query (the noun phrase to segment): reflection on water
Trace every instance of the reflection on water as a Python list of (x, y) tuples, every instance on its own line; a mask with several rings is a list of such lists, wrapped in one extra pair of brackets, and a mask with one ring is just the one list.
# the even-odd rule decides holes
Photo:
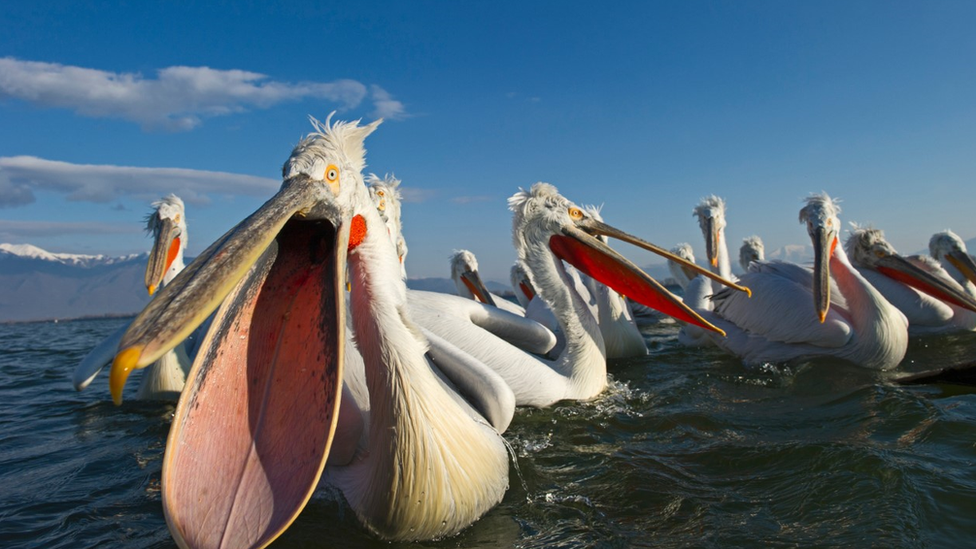
[[(652, 353), (646, 358), (612, 362), (609, 390), (589, 403), (562, 403), (545, 410), (521, 409), (506, 436), (513, 454), (509, 491), (500, 506), (458, 537), (411, 546), (434, 547), (678, 547), (859, 546), (937, 547), (969, 545), (976, 527), (976, 388), (946, 385), (898, 386), (883, 375), (828, 361), (747, 370), (715, 349), (685, 349), (677, 344), (675, 324), (662, 322), (642, 327)], [(110, 403), (105, 375), (80, 394), (71, 389), (70, 373), (87, 350), (127, 320), (0, 325), (0, 506), (0, 535), (5, 547), (173, 547), (161, 510), (159, 485), (162, 453), (174, 406), (130, 400), (120, 409)], [(323, 487), (275, 547), (391, 547), (364, 533), (339, 493)], [(976, 334), (915, 339), (899, 374), (973, 361)]]

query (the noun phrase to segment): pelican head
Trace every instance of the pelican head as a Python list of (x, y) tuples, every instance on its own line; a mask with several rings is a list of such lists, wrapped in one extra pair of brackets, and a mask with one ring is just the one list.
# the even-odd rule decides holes
[(801, 225), (805, 223), (814, 248), (814, 285), (813, 289), (814, 303), (821, 322), (824, 322), (830, 305), (830, 262), (839, 241), (840, 220), (839, 222), (840, 206), (825, 193), (811, 195), (805, 199), (806, 205), (800, 210), (799, 219)]
[[(946, 278), (939, 277), (911, 262), (899, 254), (885, 239), (883, 231), (873, 228), (854, 225), (845, 244), (845, 250), (854, 264), (875, 270), (894, 280), (901, 282), (938, 299), (972, 311), (976, 311), (976, 300), (964, 293), (961, 288)], [(937, 269), (943, 270), (936, 265), (931, 265)]]
[(408, 250), (402, 231), (401, 208), (402, 196), (399, 188), (401, 181), (391, 174), (386, 174), (382, 179), (375, 174), (371, 173), (364, 179), (369, 188), (370, 195), (382, 219), (387, 226), (390, 235), (393, 240), (401, 266), (401, 275), (406, 278), (405, 266), (405, 260)]
[(954, 278), (961, 283), (963, 278), (976, 285), (976, 263), (968, 253), (966, 246), (962, 239), (952, 231), (946, 230), (935, 234), (931, 238), (929, 244), (930, 255), (942, 264), (944, 268), (951, 273), (951, 267), (958, 271), (961, 276)]
[(715, 195), (710, 195), (702, 199), (693, 211), (693, 215), (697, 217), (706, 242), (706, 253), (709, 264), (714, 268), (718, 266), (718, 251), (722, 235), (726, 226), (725, 213), (726, 205), (723, 199)]
[(145, 276), (145, 283), (149, 294), (153, 295), (160, 285), (171, 280), (182, 266), (182, 258), (187, 242), (187, 231), (184, 202), (174, 194), (171, 194), (151, 204), (155, 211), (146, 216), (146, 230), (153, 236), (154, 242), (150, 253)]
[(496, 306), (493, 298), (483, 283), (479, 273), (477, 260), (474, 254), (467, 250), (455, 250), (450, 257), (451, 277), (457, 287), (458, 295), (468, 297), (489, 305)]
[[(672, 276), (679, 284), (684, 289), (698, 273), (692, 269), (686, 266), (670, 260), (667, 263)], [(680, 243), (669, 251), (677, 256), (686, 260), (687, 262), (694, 263), (695, 259), (692, 247), (689, 243)]]
[[(536, 246), (547, 246), (554, 260), (565, 260), (583, 273), (631, 299), (677, 318), (717, 332), (723, 333), (685, 305), (659, 283), (600, 240), (598, 236), (617, 238), (683, 263), (687, 262), (665, 250), (595, 219), (572, 202), (560, 195), (554, 186), (542, 182), (534, 184), (529, 191), (521, 190), (509, 199), (509, 206), (513, 213), (513, 239), (519, 260), (529, 265), (530, 256), (539, 257), (546, 254), (530, 254), (529, 250)], [(707, 271), (691, 263), (691, 267), (712, 275)], [(745, 290), (725, 280), (728, 285)]]
[(510, 281), (514, 292), (521, 306), (526, 309), (536, 293), (534, 287), (524, 267), (519, 261), (512, 265), (510, 272)]
[(743, 243), (740, 249), (740, 265), (745, 272), (748, 272), (750, 263), (764, 260), (764, 244), (760, 237), (756, 235), (752, 235), (743, 239)]
[(315, 131), (299, 142), (284, 166), (281, 189), (261, 207), (211, 245), (158, 294), (134, 320), (123, 336), (110, 373), (110, 391), (117, 404), (130, 370), (147, 366), (177, 344), (219, 307), (191, 371), (170, 430), (162, 471), (164, 513), (179, 546), (264, 547), (288, 527), (308, 501), (323, 471), (335, 429), (342, 375), (345, 311), (344, 280), (347, 253), (364, 241), (367, 224), (359, 213), (374, 210), (361, 174), (364, 164), (364, 139), (380, 124), (331, 123), (331, 114), (324, 124), (312, 119)]

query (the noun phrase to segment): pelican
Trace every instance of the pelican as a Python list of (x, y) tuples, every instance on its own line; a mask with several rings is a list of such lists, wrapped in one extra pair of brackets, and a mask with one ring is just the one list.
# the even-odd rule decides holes
[(968, 295), (976, 298), (976, 263), (966, 250), (966, 245), (959, 236), (949, 230), (947, 230), (934, 234), (931, 238), (929, 244), (930, 255), (942, 266), (951, 278), (961, 285)]
[[(693, 216), (697, 218), (705, 241), (706, 259), (710, 270), (721, 277), (732, 280), (736, 279), (732, 274), (729, 254), (724, 231), (727, 224), (725, 217), (726, 205), (724, 199), (714, 195), (708, 195), (693, 210)], [(704, 277), (695, 276), (684, 289), (684, 302), (695, 310), (710, 311), (713, 307), (712, 296), (719, 290), (719, 286)], [(684, 325), (678, 335), (679, 342), (687, 346), (697, 347), (710, 345), (714, 341), (706, 332), (694, 325)]]
[(574, 204), (560, 195), (554, 186), (538, 182), (528, 192), (520, 191), (508, 200), (513, 213), (513, 238), (518, 260), (526, 269), (539, 297), (548, 303), (565, 337), (565, 346), (552, 361), (527, 353), (473, 324), (458, 318), (452, 307), (463, 298), (429, 292), (412, 292), (407, 296), (417, 322), (496, 370), (514, 391), (517, 404), (544, 408), (562, 399), (590, 399), (600, 393), (607, 384), (605, 344), (595, 317), (579, 293), (563, 261), (570, 263), (583, 273), (640, 302), (687, 321), (711, 327), (677, 298), (623, 257), (593, 236), (602, 234), (635, 243), (668, 257), (668, 252), (595, 220)]
[[(184, 267), (184, 253), (187, 243), (187, 228), (183, 201), (175, 195), (171, 195), (152, 203), (153, 212), (146, 216), (146, 229), (154, 238), (145, 275), (145, 283), (149, 294), (153, 295), (158, 287), (167, 285)], [(191, 364), (186, 346), (182, 342), (170, 351), (164, 354), (143, 373), (136, 398), (142, 400), (177, 400), (182, 390)], [(79, 391), (85, 389), (103, 368), (111, 363), (123, 335), (129, 326), (125, 325), (108, 337), (85, 356), (73, 373), (73, 386)]]
[(739, 262), (743, 272), (748, 272), (750, 264), (755, 261), (761, 262), (765, 259), (763, 242), (760, 237), (756, 235), (752, 235), (743, 239), (743, 243), (740, 248)]
[(369, 188), (371, 196), (386, 225), (390, 235), (394, 240), (401, 269), (402, 278), (406, 279), (405, 259), (409, 250), (402, 234), (401, 207), (402, 196), (399, 190), (401, 181), (389, 173), (382, 178), (371, 172), (365, 180)]
[(885, 240), (883, 232), (878, 229), (855, 226), (846, 242), (846, 251), (858, 272), (874, 286), (886, 299), (903, 313), (908, 320), (909, 333), (913, 335), (970, 331), (976, 328), (976, 301), (955, 282), (935, 260), (926, 257), (904, 258)]
[(462, 249), (453, 251), (449, 259), (451, 274), (451, 278), (454, 282), (459, 296), (493, 306), (517, 315), (525, 316), (525, 311), (523, 307), (491, 293), (484, 284), (479, 272), (478, 262), (475, 255), (470, 250)]
[[(733, 279), (729, 254), (724, 233), (727, 224), (725, 219), (726, 205), (724, 199), (714, 195), (710, 195), (702, 199), (693, 211), (693, 215), (697, 218), (705, 240), (707, 261), (712, 272), (727, 280)], [(719, 290), (716, 285), (715, 290)]]
[[(682, 290), (687, 290), (689, 283), (698, 275), (697, 271), (689, 268), (683, 264), (670, 260), (667, 263), (670, 273)], [(680, 243), (669, 251), (673, 254), (684, 259), (690, 263), (695, 263), (695, 258), (691, 244), (687, 243)]]
[(425, 357), (429, 342), (410, 318), (395, 246), (363, 182), (364, 140), (379, 124), (331, 123), (331, 114), (324, 125), (312, 119), (316, 130), (297, 145), (283, 168), (283, 186), (275, 196), (207, 249), (148, 305), (125, 335), (112, 367), (110, 389), (118, 404), (127, 375), (171, 348), (214, 308), (220, 307), (192, 370), (171, 427), (163, 464), (162, 495), (167, 524), (180, 547), (265, 547), (287, 528), (305, 505), (321, 477), (327, 457), (340, 441), (332, 435), (350, 407), (340, 404), (345, 348), (345, 266), (352, 280), (349, 299), (356, 346), (363, 359), (370, 407), (368, 417), (360, 417), (368, 441), (346, 467), (329, 466), (327, 481), (338, 487), (365, 527), (385, 540), (426, 540), (452, 535), (472, 523), (500, 501), (508, 485), (508, 454), (500, 434), (479, 415), (462, 406), (447, 384), (439, 380)]
[(839, 358), (869, 369), (887, 370), (897, 366), (905, 355), (908, 342), (907, 320), (903, 314), (886, 300), (851, 264), (842, 246), (838, 246), (839, 208), (827, 194), (815, 194), (807, 198), (799, 216), (813, 243), (815, 258), (813, 271), (790, 263), (778, 262), (753, 263), (750, 272), (743, 275), (739, 281), (755, 291), (751, 300), (741, 299), (739, 295), (723, 290), (714, 296), (714, 311), (703, 315), (727, 332), (728, 338), (712, 338), (716, 345), (742, 358), (747, 365), (787, 362), (794, 359), (828, 356)]

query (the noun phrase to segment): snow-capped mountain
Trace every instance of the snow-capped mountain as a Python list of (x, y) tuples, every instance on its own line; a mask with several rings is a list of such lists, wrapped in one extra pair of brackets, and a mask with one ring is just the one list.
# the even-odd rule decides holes
[(149, 300), (144, 281), (147, 254), (135, 254), (119, 257), (92, 255), (53, 253), (28, 244), (0, 244), (0, 321), (25, 321), (133, 314), (141, 310)]
[(53, 253), (29, 244), (16, 244), (0, 243), (0, 260), (12, 257), (23, 259), (36, 259), (56, 262), (66, 265), (85, 267), (90, 267), (98, 265), (108, 265), (132, 260), (147, 255), (145, 254), (132, 254), (125, 256), (114, 257), (103, 255), (93, 255), (58, 253)]

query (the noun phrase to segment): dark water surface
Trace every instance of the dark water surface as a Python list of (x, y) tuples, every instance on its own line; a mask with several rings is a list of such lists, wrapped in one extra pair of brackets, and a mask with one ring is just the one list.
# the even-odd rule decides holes
[[(520, 410), (506, 437), (518, 458), (511, 468), (511, 487), (503, 502), (477, 524), (453, 538), (410, 547), (962, 547), (976, 544), (976, 389), (952, 386), (896, 386), (879, 374), (831, 362), (749, 371), (718, 351), (682, 348), (677, 344), (675, 324), (661, 323), (643, 328), (652, 353), (646, 358), (611, 363), (611, 389), (592, 403), (565, 403), (546, 410)], [(0, 325), (0, 546), (59, 548), (107, 547), (173, 547), (162, 513), (159, 484), (163, 449), (174, 405), (128, 401), (119, 409), (111, 404), (104, 373), (83, 393), (73, 391), (69, 375), (86, 352), (128, 319)], [(320, 489), (293, 526), (272, 547), (392, 547), (365, 534), (339, 495)], [(914, 340), (900, 372), (910, 372), (976, 360), (976, 334)]]

